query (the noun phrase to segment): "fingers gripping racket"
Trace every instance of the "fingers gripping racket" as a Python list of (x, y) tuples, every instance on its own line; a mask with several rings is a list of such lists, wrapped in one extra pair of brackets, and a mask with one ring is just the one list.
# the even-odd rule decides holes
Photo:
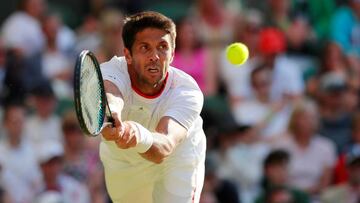
[(74, 72), (74, 96), (75, 108), (78, 120), (81, 128), (83, 132), (89, 136), (95, 136), (99, 135), (102, 130), (102, 128), (110, 124), (114, 125), (114, 120), (111, 113), (107, 100), (102, 76), (99, 64), (94, 54), (87, 50), (83, 50), (80, 54), (77, 59)]

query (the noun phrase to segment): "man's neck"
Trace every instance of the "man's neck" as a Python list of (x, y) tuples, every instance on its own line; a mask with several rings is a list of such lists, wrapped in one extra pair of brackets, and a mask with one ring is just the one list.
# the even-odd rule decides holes
[(164, 88), (165, 80), (163, 80), (156, 84), (152, 86), (152, 85), (139, 82), (135, 79), (130, 81), (133, 89), (137, 92), (143, 94), (141, 95), (151, 96), (158, 95), (162, 90)]
[(156, 96), (162, 92), (165, 86), (168, 75), (168, 72), (165, 77), (166, 78), (164, 78), (156, 84), (151, 84), (144, 82), (141, 81), (141, 79), (137, 78), (136, 73), (130, 68), (128, 68), (128, 71), (131, 82), (131, 85), (134, 91), (141, 95), (145, 96), (146, 97), (152, 97)]

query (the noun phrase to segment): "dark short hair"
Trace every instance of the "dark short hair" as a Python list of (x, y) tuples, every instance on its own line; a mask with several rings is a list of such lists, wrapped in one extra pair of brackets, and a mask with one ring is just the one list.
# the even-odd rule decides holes
[(174, 49), (175, 47), (176, 27), (173, 21), (169, 18), (157, 12), (149, 11), (137, 13), (136, 14), (126, 17), (124, 22), (124, 26), (122, 32), (122, 36), (124, 43), (125, 48), (127, 48), (130, 52), (135, 40), (136, 34), (142, 31), (147, 28), (154, 28), (162, 30), (170, 34), (171, 38), (171, 42)]
[(284, 150), (280, 149), (276, 149), (276, 150), (271, 151), (265, 159), (264, 162), (264, 167), (268, 167), (269, 165), (278, 164), (287, 164), (289, 162), (290, 158), (290, 156), (288, 152)]
[(42, 81), (31, 90), (31, 94), (34, 96), (39, 97), (44, 97), (48, 98), (51, 97), (55, 97), (55, 94), (52, 86), (50, 81)]

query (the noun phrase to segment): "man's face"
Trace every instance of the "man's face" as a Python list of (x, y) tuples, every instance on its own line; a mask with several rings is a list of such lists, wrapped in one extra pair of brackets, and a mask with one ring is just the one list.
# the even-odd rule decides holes
[(169, 65), (173, 59), (174, 51), (171, 41), (171, 36), (166, 32), (162, 30), (154, 28), (147, 28), (142, 31), (136, 34), (134, 43), (131, 49), (131, 51), (125, 48), (124, 52), (128, 64), (130, 68), (130, 74), (133, 73), (137, 81), (136, 82), (141, 86), (154, 87), (165, 79), (166, 74), (168, 70)]

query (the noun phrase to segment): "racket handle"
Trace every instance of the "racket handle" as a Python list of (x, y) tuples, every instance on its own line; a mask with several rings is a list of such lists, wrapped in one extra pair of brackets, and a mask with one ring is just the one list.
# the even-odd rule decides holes
[(111, 123), (113, 128), (114, 126), (115, 128), (115, 119), (111, 116), (107, 116), (107, 121)]

